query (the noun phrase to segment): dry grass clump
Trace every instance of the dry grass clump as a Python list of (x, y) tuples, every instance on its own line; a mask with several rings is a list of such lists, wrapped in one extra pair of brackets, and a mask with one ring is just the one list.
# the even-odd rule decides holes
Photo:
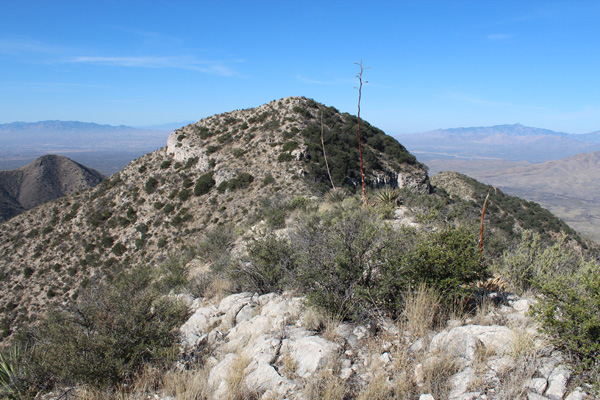
[(233, 284), (230, 280), (220, 277), (215, 277), (211, 282), (206, 290), (205, 297), (212, 299), (216, 302), (220, 302), (223, 298), (230, 294), (233, 286)]
[(316, 309), (310, 306), (305, 312), (301, 320), (302, 326), (308, 330), (315, 331), (319, 331), (325, 326), (326, 322), (326, 317), (323, 313)]
[(435, 328), (436, 324), (440, 317), (442, 297), (435, 289), (426, 287), (425, 285), (421, 285), (416, 291), (410, 291), (406, 294), (405, 301), (405, 308), (403, 315), (406, 320), (406, 327), (415, 337), (423, 337), (431, 330)]
[(538, 332), (533, 330), (520, 327), (512, 328), (511, 354), (515, 360), (523, 358), (528, 358), (534, 356), (537, 352)]
[(431, 393), (435, 399), (443, 399), (448, 398), (448, 394), (450, 389), (449, 384), (449, 378), (459, 371), (459, 368), (454, 357), (447, 353), (440, 353), (429, 358), (423, 362), (423, 378), (424, 376), (423, 386), (420, 390), (424, 393)]
[(183, 371), (169, 371), (164, 378), (164, 389), (165, 393), (178, 399), (179, 400), (205, 400), (209, 398), (208, 393), (208, 378), (210, 369), (207, 365), (205, 367), (197, 370)]
[(523, 398), (526, 394), (527, 391), (525, 383), (531, 379), (536, 371), (536, 367), (535, 354), (517, 359), (512, 364), (512, 365), (504, 370), (499, 376), (500, 380), (499, 390), (498, 392), (499, 398), (514, 399)]
[(290, 354), (291, 353), (287, 353), (282, 356), (281, 361), (281, 365), (278, 372), (283, 376), (291, 379), (296, 376), (296, 372), (298, 367), (296, 362)]
[[(135, 400), (146, 397), (150, 393), (155, 392), (163, 387), (163, 380), (165, 375), (165, 371), (151, 366), (147, 366), (135, 375), (133, 382), (127, 385), (123, 384), (114, 387), (110, 387), (105, 389), (95, 388), (91, 386), (84, 385), (76, 387), (72, 393), (77, 399), (86, 400)], [(62, 394), (66, 398), (70, 398), (68, 394), (72, 392), (67, 392)]]
[(344, 399), (348, 391), (347, 383), (339, 377), (339, 366), (336, 361), (332, 359), (326, 366), (318, 371), (310, 377), (306, 383), (304, 393), (304, 398), (307, 400), (340, 400)]
[(245, 382), (246, 375), (245, 370), (248, 366), (250, 362), (250, 358), (241, 354), (238, 354), (231, 367), (229, 374), (226, 378), (226, 382), (228, 390), (228, 396), (226, 400), (252, 400), (260, 398), (260, 394), (248, 388)]
[(330, 317), (326, 319), (324, 328), (321, 336), (325, 339), (333, 342), (337, 340), (339, 336), (336, 330), (342, 321), (342, 317)]
[(360, 392), (358, 395), (357, 400), (391, 400), (397, 398), (394, 393), (394, 391), (390, 383), (389, 376), (383, 371), (379, 371)]

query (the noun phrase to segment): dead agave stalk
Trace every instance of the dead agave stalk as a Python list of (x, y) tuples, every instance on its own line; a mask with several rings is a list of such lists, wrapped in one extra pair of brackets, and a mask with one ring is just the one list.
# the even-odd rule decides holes
[[(358, 138), (359, 146), (360, 164), (361, 176), (362, 190), (362, 194), (363, 202), (366, 207), (367, 203), (367, 198), (365, 184), (365, 180), (363, 164), (363, 159), (361, 142), (360, 121), (360, 108), (362, 89), (363, 82), (362, 77), (364, 70), (362, 63), (362, 58), (360, 63), (354, 63), (360, 67), (360, 73), (356, 76), (359, 80), (359, 85), (358, 89), (359, 93), (358, 102)], [(366, 80), (365, 83), (369, 83)]]
[(492, 189), (494, 190), (497, 195), (497, 190), (495, 187), (491, 187), (489, 190), (484, 202), (481, 215), (480, 235), (479, 242), (479, 246), (480, 258), (481, 258), (483, 250), (483, 232), (484, 216), (486, 209), (487, 202), (491, 193)]
[(326, 154), (324, 142), (324, 134), (323, 117), (323, 113), (321, 110), (321, 139), (324, 157), (328, 174), (332, 187), (332, 189), (336, 189), (336, 188), (333, 181), (328, 163), (328, 160)]

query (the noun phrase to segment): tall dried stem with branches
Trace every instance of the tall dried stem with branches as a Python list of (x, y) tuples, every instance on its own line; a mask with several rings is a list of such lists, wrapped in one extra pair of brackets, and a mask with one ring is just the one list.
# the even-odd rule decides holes
[(486, 210), (486, 206), (490, 195), (492, 190), (493, 189), (497, 194), (497, 190), (495, 187), (491, 187), (489, 190), (484, 202), (482, 209), (481, 218), (480, 233), (479, 244), (479, 248), (480, 258), (481, 258), (483, 250), (483, 233), (484, 215)]
[(321, 122), (321, 139), (323, 151), (323, 155), (324, 157), (328, 175), (333, 189), (335, 190), (336, 188), (333, 181), (329, 166), (325, 148), (324, 139), (324, 132), (323, 117), (323, 113), (321, 110), (321, 116), (320, 114)]
[[(358, 89), (359, 93), (358, 102), (358, 140), (359, 146), (360, 164), (363, 202), (366, 207), (367, 204), (367, 199), (365, 183), (365, 178), (363, 164), (363, 160), (361, 140), (360, 123), (360, 109), (362, 90), (363, 80), (362, 82), (362, 77), (364, 70), (369, 68), (364, 68), (362, 64), (362, 58), (360, 63), (354, 63), (360, 67), (360, 72), (356, 76), (359, 80), (359, 85)], [(368, 83), (368, 81), (363, 82)]]

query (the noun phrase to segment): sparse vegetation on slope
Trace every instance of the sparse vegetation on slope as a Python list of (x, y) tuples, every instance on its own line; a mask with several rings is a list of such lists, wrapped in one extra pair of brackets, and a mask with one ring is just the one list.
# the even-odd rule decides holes
[[(76, 298), (83, 287), (92, 277), (111, 277), (118, 265), (136, 265), (141, 262), (159, 262), (184, 245), (199, 239), (200, 234), (222, 223), (242, 226), (260, 205), (258, 199), (277, 195), (289, 201), (298, 196), (308, 197), (325, 189), (326, 178), (319, 133), (313, 136), (310, 126), (322, 111), (327, 130), (326, 139), (334, 157), (330, 160), (337, 180), (350, 188), (357, 182), (354, 168), (358, 163), (343, 154), (351, 147), (354, 155), (356, 118), (308, 99), (294, 97), (271, 102), (252, 110), (240, 110), (210, 117), (173, 132), (166, 148), (141, 157), (94, 189), (41, 206), (3, 224), (0, 234), (0, 252), (3, 258), (0, 308), (3, 337), (34, 318), (50, 302), (62, 302)], [(363, 121), (366, 160), (369, 169), (368, 182), (375, 184), (407, 185), (427, 191), (426, 171), (396, 142)], [(277, 162), (279, 154), (287, 154), (288, 162)], [(272, 224), (282, 224), (271, 217)], [(58, 263), (65, 268), (53, 269)]]
[[(3, 224), (0, 234), (2, 336), (8, 338), (40, 318), (43, 322), (27, 337), (36, 344), (30, 354), (33, 379), (24, 385), (35, 391), (48, 388), (44, 382), (85, 384), (126, 392), (143, 365), (163, 366), (173, 359), (177, 347), (174, 331), (186, 312), (173, 297), (199, 302), (212, 298), (215, 303), (228, 294), (248, 290), (257, 294), (288, 291), (304, 296), (322, 320), (310, 323), (332, 342), (338, 325), (350, 321), (380, 329), (393, 318), (402, 333), (406, 326), (416, 333), (415, 321), (424, 321), (430, 330), (443, 326), (452, 314), (458, 319), (476, 318), (473, 314), (483, 304), (481, 284), (492, 272), (503, 273), (508, 286), (536, 290), (555, 302), (541, 302), (541, 315), (549, 315), (543, 307), (562, 308), (570, 320), (593, 317), (567, 306), (565, 297), (554, 296), (558, 285), (538, 285), (549, 264), (558, 263), (567, 271), (581, 270), (591, 277), (596, 270), (559, 258), (547, 265), (542, 255), (532, 271), (524, 260), (517, 269), (528, 274), (509, 275), (510, 263), (525, 259), (526, 245), (517, 245), (524, 229), (538, 231), (540, 251), (565, 232), (564, 243), (584, 255), (586, 243), (541, 207), (500, 193), (489, 198), (485, 219), (485, 248), (481, 260), (477, 246), (481, 209), (489, 187), (459, 175), (441, 175), (430, 187), (425, 170), (401, 145), (364, 121), (360, 123), (368, 182), (373, 190), (366, 208), (352, 191), (359, 183), (354, 117), (303, 98), (287, 98), (258, 107), (214, 116), (176, 131), (169, 137), (168, 148), (143, 156), (96, 188), (40, 207)], [(372, 385), (361, 387), (340, 378), (340, 365), (331, 365), (331, 373), (314, 382), (315, 397), (326, 393), (352, 398), (395, 395), (413, 398), (420, 389), (404, 375), (415, 370), (414, 358), (389, 375), (397, 387), (391, 389), (381, 373), (373, 375)], [(449, 379), (456, 367), (451, 358), (436, 358), (434, 363), (422, 360), (423, 386), (440, 397), (447, 395)], [(241, 352), (228, 358), (239, 373), (222, 378), (244, 393), (243, 371), (254, 367)], [(595, 280), (585, 281), (583, 273), (569, 282), (575, 289), (569, 296), (594, 291)], [(324, 194), (330, 182), (322, 150), (320, 124), (315, 123), (323, 114), (324, 140), (335, 189)], [(550, 325), (550, 332), (594, 340), (593, 333), (570, 332), (572, 325)], [(282, 358), (273, 364), (294, 378), (300, 372)], [(228, 330), (247, 314), (239, 309), (222, 324)], [(188, 356), (200, 364), (213, 349), (206, 347)], [(596, 351), (591, 344), (579, 357), (586, 361)], [(282, 325), (277, 341), (288, 339), (287, 325)], [(434, 308), (429, 315), (417, 309), (424, 303)], [(199, 397), (213, 390), (209, 385), (197, 390)], [(40, 316), (53, 303), (59, 311)], [(409, 349), (397, 344), (399, 354)], [(573, 341), (562, 346), (572, 351)], [(298, 318), (298, 312), (283, 320)]]

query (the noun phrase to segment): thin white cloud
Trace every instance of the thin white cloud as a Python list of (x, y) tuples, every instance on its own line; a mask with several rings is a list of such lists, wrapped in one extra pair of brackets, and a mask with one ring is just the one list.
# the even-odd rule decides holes
[[(129, 56), (125, 57), (105, 56), (78, 56), (65, 60), (70, 63), (89, 64), (109, 66), (148, 68), (162, 69), (163, 68), (170, 68), (192, 70), (214, 75), (227, 76), (240, 76), (238, 72), (223, 61), (207, 60), (203, 60), (188, 56), (145, 56), (135, 57)], [(238, 63), (241, 61), (233, 61)]]
[(245, 61), (239, 59), (227, 60), (221, 60), (201, 59), (191, 55), (158, 56), (68, 56), (71, 54), (84, 53), (83, 50), (65, 46), (58, 46), (31, 39), (14, 39), (0, 38), (0, 54), (7, 54), (13, 56), (37, 55), (33, 62), (77, 64), (91, 64), (107, 66), (112, 66), (146, 68), (170, 68), (192, 70), (212, 75), (241, 77), (243, 75), (234, 68), (234, 64), (240, 64)]
[(93, 88), (100, 88), (105, 89), (110, 87), (103, 85), (83, 83), (63, 82), (32, 82), (0, 81), (0, 89), (20, 90), (21, 91), (34, 93), (37, 92), (71, 92), (77, 89), (84, 88), (88, 89)]
[(0, 53), (9, 54), (37, 53), (56, 54), (64, 53), (66, 50), (64, 47), (51, 45), (40, 41), (29, 39), (12, 39), (0, 38)]
[(512, 36), (511, 34), (507, 34), (497, 33), (495, 34), (491, 34), (487, 35), (487, 39), (489, 40), (496, 41), (505, 40), (511, 38)]

